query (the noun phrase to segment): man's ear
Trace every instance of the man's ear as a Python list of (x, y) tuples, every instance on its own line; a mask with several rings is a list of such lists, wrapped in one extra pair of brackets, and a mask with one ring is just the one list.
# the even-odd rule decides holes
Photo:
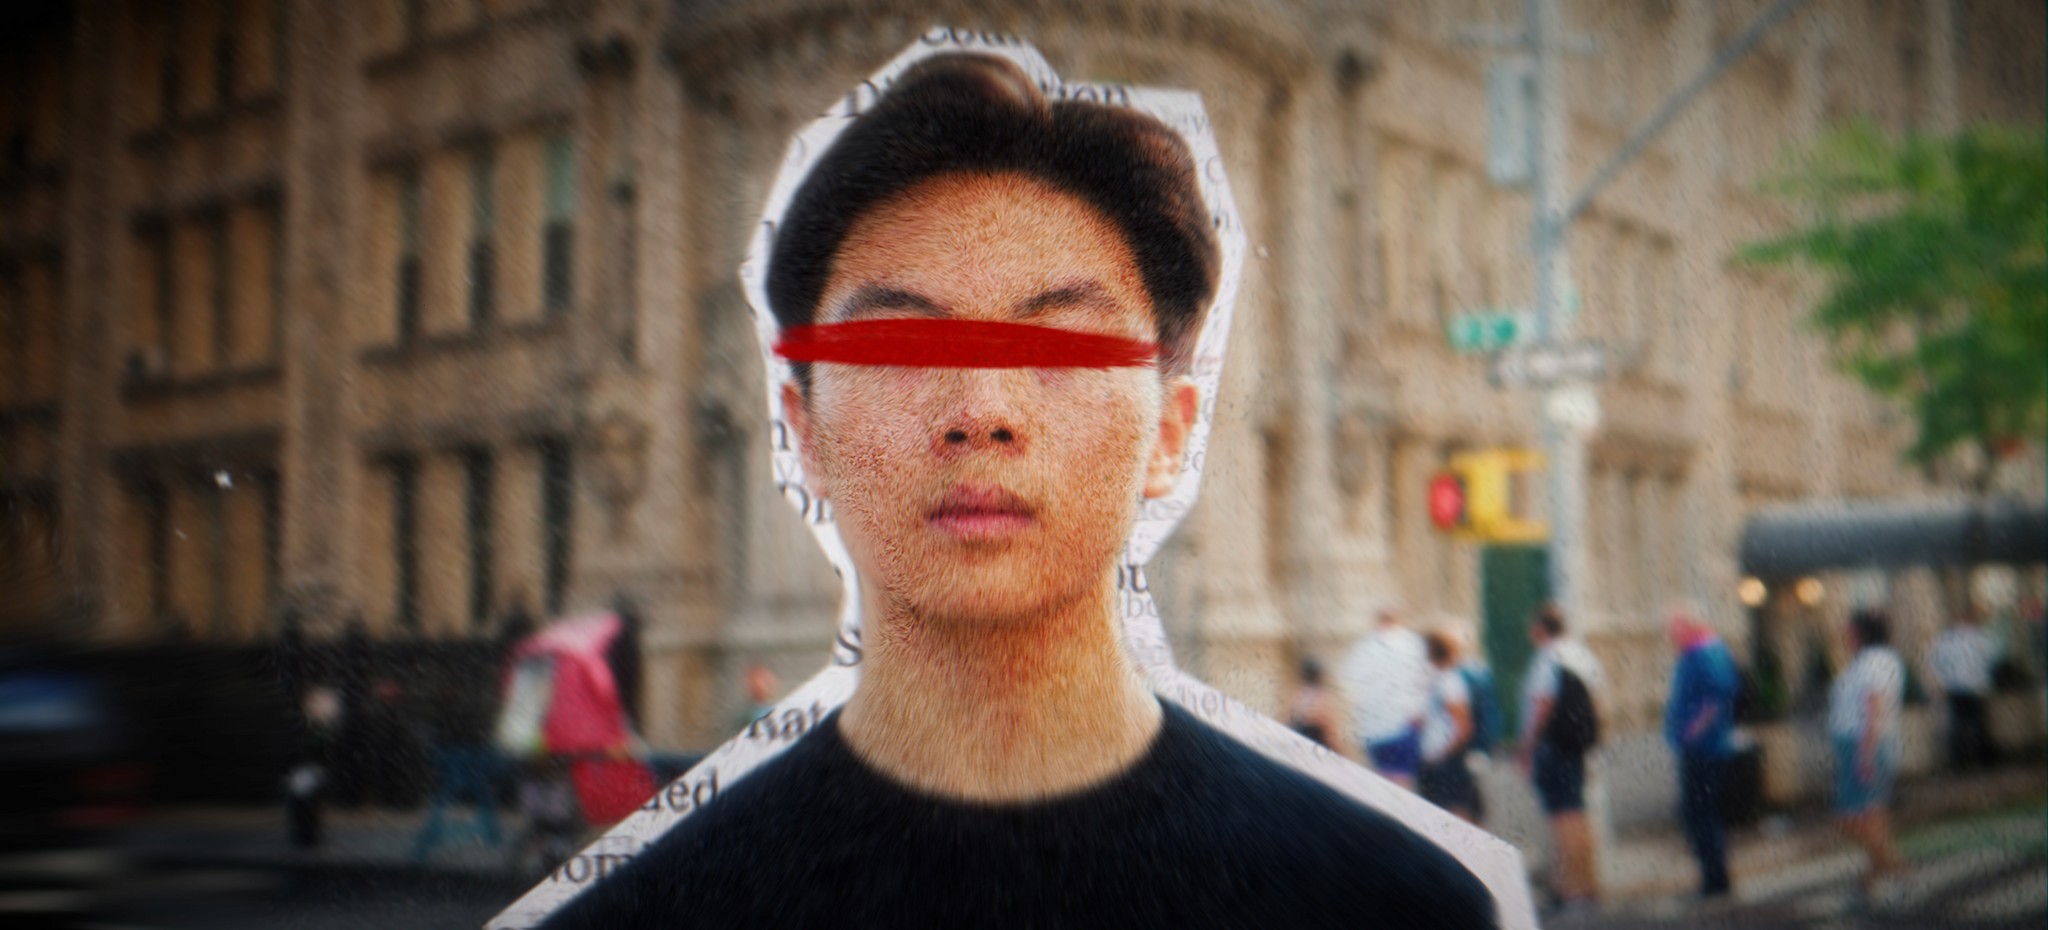
[(813, 437), (813, 424), (804, 394), (794, 382), (786, 381), (780, 386), (783, 414), (802, 464), (806, 490), (816, 497), (825, 498), (830, 495), (815, 453), (816, 446)]
[(1178, 480), (1183, 458), (1199, 407), (1199, 389), (1189, 378), (1177, 377), (1167, 382), (1158, 427), (1158, 433), (1147, 466), (1144, 494), (1147, 499), (1164, 497), (1172, 492)]

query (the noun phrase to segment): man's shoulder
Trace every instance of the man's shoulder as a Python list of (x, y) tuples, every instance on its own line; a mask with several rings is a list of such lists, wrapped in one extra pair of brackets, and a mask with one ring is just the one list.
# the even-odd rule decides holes
[[(1402, 908), (1433, 901), (1456, 910), (1455, 902), (1473, 902), (1490, 914), (1492, 894), (1452, 853), (1392, 816), (1349, 796), (1299, 770), (1259, 754), (1234, 737), (1189, 716), (1199, 729), (1192, 735), (1209, 746), (1209, 766), (1198, 777), (1215, 781), (1205, 793), (1221, 794), (1240, 847), (1237, 851), (1246, 862), (1262, 862), (1279, 874), (1291, 877), (1295, 892), (1321, 900), (1359, 901)], [(1488, 926), (1490, 922), (1466, 923), (1452, 918), (1442, 926)]]
[[(819, 810), (835, 804), (828, 769), (833, 763), (825, 735), (815, 728), (782, 753), (720, 788), (714, 774), (695, 782), (680, 803), (693, 805), (686, 817), (669, 825), (620, 865), (615, 857), (603, 870), (589, 870), (595, 881), (554, 913), (544, 927), (553, 928), (669, 926), (680, 914), (704, 912), (760, 883), (781, 881), (779, 873), (798, 863), (789, 852), (806, 846), (805, 834), (821, 822)], [(676, 789), (668, 788), (656, 794), (657, 803)], [(701, 796), (704, 785), (713, 786), (709, 797)]]

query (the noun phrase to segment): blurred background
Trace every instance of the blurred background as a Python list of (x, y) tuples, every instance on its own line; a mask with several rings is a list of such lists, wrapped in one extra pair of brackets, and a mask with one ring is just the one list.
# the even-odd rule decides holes
[[(1743, 751), (1730, 779), (1738, 880), (1778, 878), (1742, 919), (1767, 927), (1820, 920), (1849, 873), (1824, 814), (1830, 774), (1821, 716), (1852, 608), (1886, 605), (1910, 675), (1899, 817), (1908, 852), (1934, 864), (1917, 913), (1962, 925), (2036, 926), (2047, 911), (2043, 746), (2048, 240), (2048, 12), (2035, 0), (1459, 0), (1038, 2), (525, 0), (17, 0), (0, 21), (0, 766), (17, 785), (0, 838), (0, 908), (118, 926), (474, 926), (574, 846), (515, 854), (548, 817), (537, 766), (505, 755), (505, 693), (535, 633), (559, 617), (611, 617), (610, 635), (574, 646), (600, 658), (638, 758), (664, 779), (733, 734), (830, 657), (839, 586), (770, 474), (760, 360), (735, 273), (788, 135), (937, 23), (1023, 37), (1069, 78), (1188, 88), (1203, 94), (1252, 243), (1200, 502), (1149, 575), (1181, 664), (1256, 708), (1281, 714), (1304, 656), (1334, 663), (1389, 605), (1421, 625), (1470, 622), (1512, 708), (1532, 609), (1553, 597), (1605, 670), (1606, 741), (1595, 789), (1611, 921), (1687, 920), (1653, 906), (1689, 888), (1671, 757), (1658, 729), (1673, 664), (1662, 621), (1673, 597), (1694, 600), (1744, 668)], [(1987, 719), (2001, 764), (1954, 775), (1931, 643), (1967, 615), (1999, 644)], [(1527, 788), (1505, 767), (1484, 775), (1491, 827), (1543, 863), (1545, 835)], [(1547, 259), (1532, 221), (1543, 203), (1570, 221)], [(1557, 39), (1536, 65), (1522, 33), (1540, 7)]]

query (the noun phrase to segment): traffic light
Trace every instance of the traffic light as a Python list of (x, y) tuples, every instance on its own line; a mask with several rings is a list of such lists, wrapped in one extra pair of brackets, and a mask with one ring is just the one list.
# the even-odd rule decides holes
[(1547, 526), (1530, 518), (1535, 510), (1530, 478), (1544, 467), (1540, 453), (1515, 449), (1490, 449), (1452, 455), (1448, 469), (1434, 476), (1429, 487), (1429, 512), (1436, 526), (1468, 539), (1499, 543), (1535, 543), (1547, 539)]

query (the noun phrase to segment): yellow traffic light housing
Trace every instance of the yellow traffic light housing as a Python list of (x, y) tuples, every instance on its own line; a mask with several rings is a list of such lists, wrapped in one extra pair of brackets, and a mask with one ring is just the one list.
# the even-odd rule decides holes
[(1464, 491), (1464, 508), (1455, 531), (1460, 538), (1497, 543), (1537, 543), (1547, 539), (1547, 525), (1534, 519), (1533, 477), (1541, 472), (1545, 460), (1536, 451), (1516, 449), (1489, 449), (1455, 454), (1450, 459), (1449, 470), (1461, 480)]

